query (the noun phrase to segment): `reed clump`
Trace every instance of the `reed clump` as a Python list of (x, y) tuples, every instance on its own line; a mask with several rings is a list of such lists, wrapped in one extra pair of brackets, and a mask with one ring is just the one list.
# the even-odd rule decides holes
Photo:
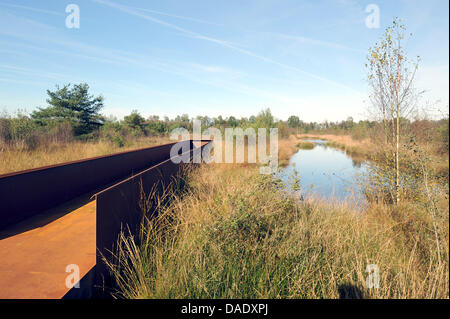
[(297, 147), (300, 149), (305, 150), (310, 150), (314, 148), (315, 146), (315, 144), (311, 142), (303, 141), (299, 141), (301, 142), (297, 143)]

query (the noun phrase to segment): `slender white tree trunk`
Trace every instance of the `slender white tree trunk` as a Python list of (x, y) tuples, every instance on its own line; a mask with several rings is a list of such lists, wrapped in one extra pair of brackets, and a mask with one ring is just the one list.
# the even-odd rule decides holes
[(395, 160), (396, 168), (396, 203), (398, 204), (400, 200), (400, 191), (399, 172), (399, 138), (400, 134), (399, 125), (399, 116), (398, 112), (399, 112), (398, 106), (397, 105), (397, 110), (396, 129), (396, 156)]

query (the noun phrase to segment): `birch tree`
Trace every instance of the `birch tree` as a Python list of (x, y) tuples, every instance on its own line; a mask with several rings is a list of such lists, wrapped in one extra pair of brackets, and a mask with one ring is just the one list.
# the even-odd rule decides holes
[(403, 132), (401, 126), (401, 121), (410, 117), (415, 109), (418, 95), (413, 85), (420, 59), (418, 56), (415, 60), (408, 59), (404, 41), (406, 28), (395, 18), (392, 25), (387, 27), (379, 43), (369, 49), (368, 60), (367, 66), (369, 70), (369, 74), (368, 78), (371, 91), (371, 103), (373, 109), (383, 124), (383, 128), (384, 142), (386, 146), (385, 150), (390, 153), (386, 157), (390, 159), (392, 168), (395, 173), (395, 180), (394, 184), (395, 194), (394, 202), (399, 203), (400, 199), (400, 165), (401, 139)]

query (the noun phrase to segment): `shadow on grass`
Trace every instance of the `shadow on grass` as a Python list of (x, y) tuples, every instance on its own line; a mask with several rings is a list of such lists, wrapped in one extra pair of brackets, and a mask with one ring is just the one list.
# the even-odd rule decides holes
[(343, 284), (338, 287), (339, 297), (341, 299), (365, 299), (364, 294), (361, 290), (361, 289), (353, 285), (349, 284)]

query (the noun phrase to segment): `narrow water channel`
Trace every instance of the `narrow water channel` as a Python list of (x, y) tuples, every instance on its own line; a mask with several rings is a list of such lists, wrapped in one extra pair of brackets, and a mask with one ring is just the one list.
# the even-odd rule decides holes
[(326, 199), (327, 200), (336, 199), (341, 201), (348, 200), (359, 202), (364, 200), (360, 185), (361, 179), (364, 175), (367, 169), (367, 164), (355, 161), (342, 151), (326, 146), (326, 141), (320, 140), (305, 140), (315, 144), (315, 148), (308, 150), (300, 150), (295, 154), (291, 158), (288, 166), (281, 170), (280, 177), (285, 183), (289, 185), (295, 168), (300, 178), (301, 194), (305, 197), (314, 196)]

